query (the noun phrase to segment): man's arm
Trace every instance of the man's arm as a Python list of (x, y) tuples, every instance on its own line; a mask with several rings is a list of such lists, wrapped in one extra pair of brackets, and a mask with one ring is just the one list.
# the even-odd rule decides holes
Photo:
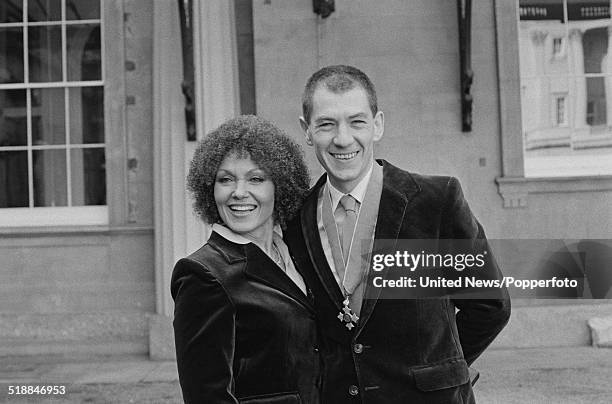
[[(466, 362), (470, 364), (486, 349), (508, 322), (511, 310), (510, 300), (506, 287), (493, 291), (493, 297), (489, 294), (484, 298), (463, 298), (456, 296), (452, 301), (459, 310), (456, 314), (456, 320), (461, 344)], [(472, 213), (464, 197), (458, 179), (450, 178), (447, 185), (447, 204), (443, 213), (442, 222), (441, 237), (459, 240), (467, 240), (475, 251), (486, 251), (487, 256), (485, 268), (478, 269), (481, 279), (502, 279), (502, 275), (490, 250), (483, 228)]]
[(174, 330), (179, 377), (185, 403), (239, 403), (233, 394), (234, 384), (232, 365), (234, 354), (235, 328), (235, 313), (231, 301), (218, 281), (198, 262), (183, 258), (175, 265), (171, 285), (171, 293), (175, 303)]

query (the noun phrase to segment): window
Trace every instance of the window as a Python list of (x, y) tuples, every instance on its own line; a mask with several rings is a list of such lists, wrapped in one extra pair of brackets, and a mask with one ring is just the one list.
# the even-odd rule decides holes
[(554, 126), (558, 127), (562, 127), (567, 126), (566, 102), (566, 96), (555, 96), (555, 119)]
[(612, 56), (609, 51), (612, 47), (609, 37), (611, 33), (610, 0), (518, 0), (519, 12), (518, 28), (521, 93), (521, 107), (525, 177), (586, 176), (612, 174)]
[(5, 0), (0, 3), (0, 226), (12, 226), (58, 224), (100, 224), (107, 223), (104, 98), (103, 25), (100, 0)]
[(555, 37), (557, 38), (553, 38), (553, 49), (552, 51), (553, 57), (557, 58), (561, 58), (565, 56), (565, 42), (563, 37)]
[[(495, 179), (505, 208), (521, 208), (527, 206), (529, 193), (591, 192), (612, 190), (612, 176), (609, 171), (600, 171), (601, 175), (583, 175), (572, 169), (579, 166), (565, 163), (564, 171), (556, 175), (529, 172), (526, 162), (530, 160), (526, 155), (527, 134), (526, 125), (534, 115), (526, 114), (522, 109), (528, 100), (528, 95), (534, 96), (534, 80), (526, 80), (526, 76), (521, 76), (521, 66), (531, 59), (519, 58), (526, 49), (519, 46), (519, 26), (529, 18), (552, 17), (556, 15), (559, 22), (564, 17), (565, 10), (571, 3), (573, 8), (577, 2), (571, 1), (564, 5), (563, 1), (551, 0), (544, 0), (533, 6), (529, 6), (517, 0), (495, 0), (495, 23), (497, 44), (499, 92), (502, 163), (502, 175)], [(585, 160), (590, 163), (591, 154), (601, 153), (595, 166), (601, 169), (610, 161), (609, 150), (605, 147), (577, 150), (576, 154), (583, 153), (588, 156)], [(569, 127), (564, 129), (571, 133), (573, 122), (572, 112), (574, 107), (572, 95), (567, 93), (565, 109)], [(570, 146), (557, 146), (559, 147), (534, 149), (530, 158), (536, 157), (542, 161), (546, 159), (538, 155), (565, 148), (567, 150)], [(596, 17), (609, 13), (608, 1), (596, 11), (588, 7), (583, 11)], [(533, 98), (530, 107), (549, 113), (555, 109), (542, 108), (542, 104)], [(533, 39), (547, 40), (536, 33)], [(585, 109), (595, 110), (595, 105), (589, 107), (588, 100)], [(553, 63), (560, 62), (555, 58), (546, 58)], [(591, 138), (597, 141), (597, 135), (593, 134)], [(555, 3), (563, 7), (552, 7)], [(552, 45), (545, 45), (548, 49), (552, 49)], [(596, 18), (594, 24), (601, 24)], [(559, 94), (565, 93), (557, 88)], [(551, 122), (550, 118), (546, 116), (547, 122)], [(587, 74), (578, 77), (587, 78)], [(570, 56), (566, 46), (566, 53)]]

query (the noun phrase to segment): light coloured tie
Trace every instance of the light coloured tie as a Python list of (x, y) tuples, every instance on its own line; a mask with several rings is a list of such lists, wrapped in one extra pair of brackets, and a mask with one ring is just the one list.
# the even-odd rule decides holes
[(345, 215), (341, 225), (342, 230), (341, 231), (342, 251), (345, 264), (346, 265), (355, 227), (357, 219), (357, 215), (358, 203), (354, 197), (348, 194), (340, 198), (340, 203), (344, 209)]

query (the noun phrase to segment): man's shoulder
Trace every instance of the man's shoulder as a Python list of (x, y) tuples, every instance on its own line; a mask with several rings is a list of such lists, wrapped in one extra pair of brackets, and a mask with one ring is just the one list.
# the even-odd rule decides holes
[(379, 160), (383, 166), (384, 184), (400, 191), (407, 189), (427, 194), (434, 193), (434, 194), (445, 193), (450, 185), (458, 184), (458, 180), (452, 176), (432, 175), (422, 174), (404, 170), (391, 164), (384, 160)]

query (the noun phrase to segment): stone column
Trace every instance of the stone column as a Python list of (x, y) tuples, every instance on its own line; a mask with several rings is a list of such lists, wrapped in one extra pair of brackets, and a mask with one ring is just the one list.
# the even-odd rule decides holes
[(525, 122), (529, 122), (527, 129), (528, 138), (526, 139), (527, 143), (525, 146), (529, 146), (530, 140), (538, 136), (539, 129), (549, 126), (549, 121), (548, 117), (549, 111), (549, 98), (547, 95), (549, 86), (548, 79), (544, 77), (545, 73), (546, 59), (545, 53), (547, 41), (548, 33), (540, 30), (533, 30), (530, 35), (533, 59), (533, 74), (537, 81), (531, 88), (527, 87), (527, 90), (530, 96), (528, 100), (530, 104), (523, 112), (527, 118)]
[[(586, 77), (578, 77), (570, 82), (570, 97), (572, 101), (573, 109), (573, 127), (576, 129), (587, 129), (586, 116), (587, 90)], [(584, 54), (582, 40), (583, 32), (578, 29), (573, 29), (569, 31), (570, 71), (570, 75), (581, 76), (585, 75), (584, 58)]]
[[(186, 103), (181, 91), (182, 74), (182, 57), (180, 27), (177, 1), (155, 0), (153, 4), (154, 21), (153, 32), (154, 122), (154, 196), (156, 315), (150, 315), (149, 328), (150, 356), (154, 359), (168, 359), (173, 357), (174, 351), (171, 321), (174, 306), (170, 293), (170, 280), (174, 263), (195, 250), (206, 241), (210, 230), (192, 212), (192, 203), (185, 189), (185, 177), (197, 142), (187, 142), (184, 107)], [(195, 67), (197, 136), (200, 140), (204, 134), (237, 112), (237, 80), (233, 8), (233, 1), (221, 0), (194, 1), (194, 61)]]

